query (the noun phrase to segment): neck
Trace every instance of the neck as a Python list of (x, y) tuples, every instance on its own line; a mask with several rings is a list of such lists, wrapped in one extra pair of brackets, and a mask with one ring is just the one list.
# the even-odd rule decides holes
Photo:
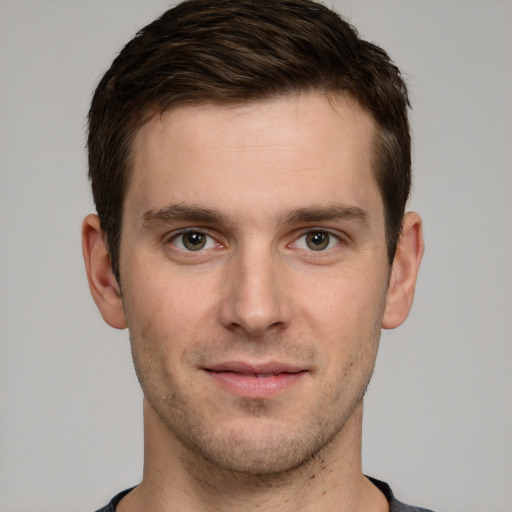
[(387, 503), (383, 495), (363, 475), (361, 469), (361, 445), (362, 401), (358, 406), (341, 431), (331, 442), (301, 466), (279, 474), (261, 475), (245, 474), (222, 469), (184, 447), (169, 431), (146, 401), (144, 408), (145, 436), (145, 456), (143, 482), (122, 500), (118, 507), (118, 512), (136, 512), (147, 510), (158, 512), (191, 512), (208, 511), (237, 512), (242, 509), (250, 511), (309, 512), (321, 510), (327, 512), (388, 511)]

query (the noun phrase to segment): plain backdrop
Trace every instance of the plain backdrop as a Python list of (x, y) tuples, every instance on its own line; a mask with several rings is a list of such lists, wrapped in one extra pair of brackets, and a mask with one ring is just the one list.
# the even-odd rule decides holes
[[(366, 399), (364, 435), (364, 472), (388, 481), (403, 501), (451, 512), (511, 512), (512, 504), (512, 2), (504, 0), (341, 0), (333, 3), (368, 39), (382, 45), (404, 72), (411, 90), (415, 185), (411, 206), (424, 217), (427, 248), (419, 280), (415, 306), (407, 323), (398, 330), (384, 333), (376, 371)], [(161, 0), (0, 0), (0, 511), (87, 512), (105, 504), (117, 492), (140, 481), (142, 466), (141, 394), (132, 367), (127, 333), (108, 328), (89, 297), (79, 243), (82, 216), (93, 210), (86, 176), (85, 119), (93, 88), (123, 44), (170, 4)]]

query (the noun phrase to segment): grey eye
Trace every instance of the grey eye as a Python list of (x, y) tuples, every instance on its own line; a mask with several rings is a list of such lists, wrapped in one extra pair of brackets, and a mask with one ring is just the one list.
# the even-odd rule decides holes
[(210, 249), (216, 247), (216, 242), (211, 236), (199, 231), (186, 231), (188, 232), (181, 233), (172, 238), (171, 243), (178, 248), (185, 251), (197, 252), (206, 249)]
[(183, 246), (187, 249), (191, 251), (196, 251), (200, 250), (204, 248), (206, 244), (206, 235), (202, 233), (198, 232), (189, 232), (191, 233), (186, 233), (182, 235), (182, 240)]
[(313, 231), (305, 235), (305, 242), (307, 247), (312, 250), (316, 251), (320, 251), (325, 249), (329, 246), (330, 242), (330, 236), (328, 232), (322, 231)]

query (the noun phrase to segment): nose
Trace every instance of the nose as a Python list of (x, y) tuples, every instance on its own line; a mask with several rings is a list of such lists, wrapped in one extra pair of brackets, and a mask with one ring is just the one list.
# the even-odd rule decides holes
[(278, 256), (272, 254), (271, 250), (260, 250), (248, 250), (232, 258), (226, 270), (226, 279), (223, 285), (224, 290), (220, 313), (221, 323), (227, 328), (233, 331), (243, 331), (253, 337), (260, 337), (269, 332), (285, 328), (289, 321), (289, 305), (286, 298), (284, 277)]

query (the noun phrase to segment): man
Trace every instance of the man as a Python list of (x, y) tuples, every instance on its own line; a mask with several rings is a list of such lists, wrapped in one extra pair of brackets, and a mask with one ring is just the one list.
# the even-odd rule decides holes
[(98, 215), (88, 215), (83, 224), (83, 249), (91, 293), (106, 323), (118, 329), (128, 327), (136, 371), (144, 393), (145, 458), (142, 484), (117, 496), (103, 511), (200, 511), (205, 510), (354, 511), (423, 510), (398, 503), (386, 484), (363, 476), (361, 465), (362, 402), (375, 363), (381, 328), (397, 328), (408, 316), (423, 248), (421, 221), (417, 214), (404, 212), (410, 186), (410, 140), (407, 117), (408, 96), (399, 72), (382, 49), (358, 38), (356, 31), (326, 7), (309, 0), (190, 0), (175, 7), (141, 31), (121, 52), (98, 85), (90, 110), (88, 147), (91, 182)]

